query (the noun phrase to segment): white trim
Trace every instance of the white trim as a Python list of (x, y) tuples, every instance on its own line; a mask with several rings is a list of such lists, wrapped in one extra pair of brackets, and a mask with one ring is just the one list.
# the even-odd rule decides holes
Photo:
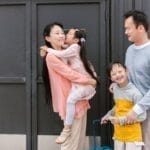
[(141, 49), (149, 45), (150, 45), (150, 41), (147, 42), (147, 43), (140, 45), (138, 45), (138, 46), (134, 44), (134, 48), (137, 49)]
[[(60, 150), (60, 145), (56, 144), (55, 141), (55, 140), (57, 136), (51, 135), (38, 135), (38, 150)], [(87, 136), (86, 139), (85, 143), (85, 147), (84, 150), (89, 150), (91, 146), (92, 148), (93, 144), (93, 137), (91, 136)], [(97, 135), (96, 140), (97, 145), (100, 145), (100, 137), (98, 136)]]
[(0, 134), (0, 150), (26, 150), (26, 135), (7, 134)]
[[(0, 150), (26, 150), (26, 135), (20, 134), (0, 134)], [(37, 150), (60, 150), (60, 145), (56, 144), (55, 141), (55, 140), (57, 136), (51, 135), (38, 135), (37, 148), (38, 146)], [(93, 137), (91, 136), (87, 136), (85, 142), (85, 146), (84, 150), (89, 150), (93, 145)], [(100, 145), (100, 137), (98, 136), (97, 135), (96, 140), (97, 145)]]

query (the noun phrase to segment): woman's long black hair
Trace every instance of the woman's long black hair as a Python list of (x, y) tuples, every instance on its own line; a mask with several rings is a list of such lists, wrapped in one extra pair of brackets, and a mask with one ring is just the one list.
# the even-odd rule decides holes
[[(43, 59), (43, 64), (42, 75), (45, 88), (45, 94), (46, 100), (46, 104), (50, 105), (51, 103), (51, 97), (52, 99), (51, 95), (51, 91), (50, 82), (48, 70), (46, 62), (46, 55)], [(44, 28), (43, 35), (45, 41), (45, 45), (50, 48), (52, 48), (52, 45), (48, 42), (47, 42), (45, 38), (46, 36), (50, 36), (51, 31), (54, 26), (58, 26), (63, 29), (63, 25), (61, 23), (55, 22), (51, 24), (49, 24)]]
[(86, 53), (86, 35), (84, 31), (82, 30), (77, 29), (75, 32), (74, 38), (80, 39), (79, 40), (78, 44), (79, 44), (81, 48), (80, 51), (80, 57), (83, 63), (86, 70), (91, 76), (91, 77), (97, 81), (97, 83), (100, 83), (100, 81), (98, 77), (96, 77), (98, 76), (94, 74), (94, 69), (93, 71), (94, 67), (92, 70), (92, 66), (93, 67), (91, 63), (87, 58)]

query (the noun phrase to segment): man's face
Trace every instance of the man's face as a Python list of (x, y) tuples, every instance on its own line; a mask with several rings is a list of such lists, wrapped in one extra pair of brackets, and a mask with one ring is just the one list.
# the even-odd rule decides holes
[(138, 40), (139, 32), (139, 27), (136, 27), (135, 23), (134, 22), (132, 17), (128, 17), (130, 18), (125, 19), (124, 28), (125, 26), (125, 33), (127, 36), (129, 41), (134, 43)]

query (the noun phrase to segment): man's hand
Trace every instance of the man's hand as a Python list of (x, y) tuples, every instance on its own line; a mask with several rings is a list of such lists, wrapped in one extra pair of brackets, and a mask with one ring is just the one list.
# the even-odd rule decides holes
[(132, 110), (126, 115), (127, 119), (127, 124), (134, 124), (132, 123), (136, 122), (137, 118), (137, 114)]

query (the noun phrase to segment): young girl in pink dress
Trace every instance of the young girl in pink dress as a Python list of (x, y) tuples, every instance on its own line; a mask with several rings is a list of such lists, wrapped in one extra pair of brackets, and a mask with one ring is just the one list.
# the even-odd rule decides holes
[[(85, 53), (85, 45), (86, 39), (85, 41), (85, 36), (84, 32), (78, 29), (70, 29), (66, 36), (66, 45), (67, 43), (69, 47), (66, 49), (61, 51), (55, 50), (51, 48), (43, 47), (46, 51), (53, 54), (61, 59), (67, 64), (74, 70), (78, 72), (87, 76), (87, 77), (91, 77), (97, 81), (98, 82), (96, 75), (92, 66), (87, 59)], [(56, 143), (60, 144), (64, 143), (69, 136), (71, 136), (71, 127), (74, 119), (75, 113), (75, 106), (76, 102), (82, 99), (86, 99), (89, 100), (95, 95), (96, 91), (95, 92), (95, 87), (91, 85), (82, 85), (77, 83), (73, 83), (72, 81), (72, 87), (67, 99), (66, 113), (66, 117), (64, 121), (64, 128), (60, 135), (56, 140)]]

